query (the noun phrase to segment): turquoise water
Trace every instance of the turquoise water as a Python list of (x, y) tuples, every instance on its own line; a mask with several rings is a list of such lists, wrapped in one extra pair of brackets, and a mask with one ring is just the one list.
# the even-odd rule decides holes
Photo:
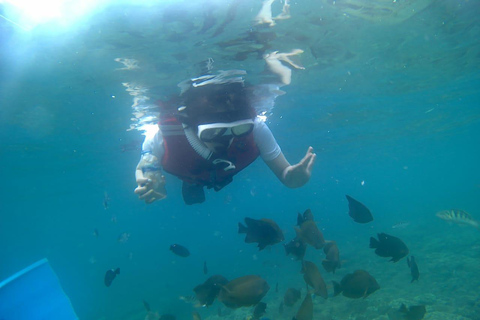
[[(195, 306), (178, 298), (194, 294), (192, 288), (204, 281), (203, 264), (206, 260), (210, 275), (221, 274), (230, 279), (253, 273), (265, 277), (271, 288), (265, 299), (269, 319), (291, 319), (300, 303), (279, 314), (278, 307), (288, 286), (305, 290), (299, 263), (286, 257), (281, 244), (260, 252), (237, 233), (237, 224), (245, 217), (274, 219), (284, 231), (286, 242), (293, 238), (297, 212), (310, 208), (326, 238), (337, 241), (344, 266), (334, 275), (321, 271), (327, 283), (357, 269), (365, 269), (375, 277), (382, 288), (364, 300), (350, 300), (341, 296), (325, 300), (314, 298), (315, 319), (384, 319), (401, 304), (427, 304), (427, 319), (479, 319), (480, 232), (474, 228), (450, 225), (434, 216), (440, 209), (461, 208), (480, 220), (480, 148), (480, 67), (480, 7), (477, 1), (301, 1), (291, 4), (291, 19), (258, 30), (277, 33), (267, 52), (304, 49), (300, 59), (306, 70), (293, 70), (292, 84), (282, 88), (287, 94), (278, 97), (267, 122), (290, 163), (299, 161), (310, 144), (318, 155), (310, 183), (299, 189), (286, 189), (259, 159), (235, 178), (234, 183), (219, 192), (207, 192), (207, 202), (197, 206), (184, 206), (178, 179), (168, 176), (168, 199), (148, 206), (136, 199), (134, 173), (142, 137), (138, 131), (125, 131), (130, 125), (132, 99), (121, 82), (137, 82), (150, 89), (151, 98), (160, 98), (177, 91), (176, 83), (199, 73), (196, 64), (210, 57), (214, 59), (216, 69), (246, 69), (247, 80), (256, 83), (266, 79), (264, 61), (254, 53), (241, 62), (234, 59), (236, 52), (256, 48), (250, 41), (234, 47), (222, 47), (217, 44), (243, 37), (248, 30), (258, 28), (251, 22), (261, 7), (261, 1), (239, 1), (234, 20), (217, 36), (212, 36), (227, 16), (228, 7), (223, 3), (173, 1), (147, 5), (107, 4), (67, 26), (56, 26), (54, 21), (27, 31), (5, 20), (0, 20), (0, 163), (1, 183), (0, 222), (0, 280), (42, 258), (48, 257), (80, 319), (145, 319), (144, 299), (155, 312), (176, 314), (177, 319), (190, 319)], [(404, 259), (394, 265), (375, 255), (368, 247), (369, 237), (382, 231), (402, 238), (417, 259), (421, 274), (419, 283), (410, 284), (410, 274)], [(355, 224), (348, 216), (347, 193), (368, 206), (376, 219), (368, 225)], [(249, 307), (230, 312), (217, 301), (212, 307), (198, 310), (203, 319), (243, 319), (253, 311)], [(123, 72), (114, 58), (138, 59), (140, 69)], [(121, 267), (121, 273), (109, 289), (102, 284), (106, 269)], [(192, 254), (187, 258), (175, 257), (168, 249), (173, 242), (187, 246)], [(217, 22), (202, 34), (203, 15), (210, 7)], [(307, 258), (320, 266), (324, 252), (308, 249)], [(108, 210), (102, 205), (105, 191), (111, 199)], [(119, 242), (117, 237), (126, 232), (130, 235), (127, 242)], [(281, 11), (281, 3), (273, 3), (274, 16)], [(402, 228), (391, 228), (402, 221), (408, 224)], [(8, 15), (5, 3), (0, 13)]]

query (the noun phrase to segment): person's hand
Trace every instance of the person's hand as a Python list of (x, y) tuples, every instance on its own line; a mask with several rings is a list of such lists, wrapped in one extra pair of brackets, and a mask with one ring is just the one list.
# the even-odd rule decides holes
[(299, 163), (290, 166), (285, 169), (284, 174), (284, 182), (288, 187), (293, 188), (301, 187), (309, 181), (314, 163), (315, 163), (316, 155), (313, 151), (313, 149), (310, 145), (303, 159)]
[(167, 193), (165, 187), (165, 176), (159, 175), (160, 181), (154, 181), (151, 179), (144, 177), (142, 173), (141, 175), (137, 176), (136, 180), (138, 187), (134, 191), (135, 194), (139, 195), (139, 199), (144, 200), (148, 204), (152, 203), (157, 200), (161, 200), (167, 197)]

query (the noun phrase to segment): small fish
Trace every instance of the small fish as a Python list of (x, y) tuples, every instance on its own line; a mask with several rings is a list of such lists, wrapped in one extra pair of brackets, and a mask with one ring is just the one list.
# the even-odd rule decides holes
[(279, 305), (278, 313), (279, 312), (281, 314), (283, 314), (284, 310), (284, 302), (281, 302)]
[(312, 262), (303, 260), (302, 271), (304, 275), (304, 279), (307, 285), (310, 285), (314, 290), (315, 295), (320, 296), (327, 300), (328, 294), (326, 285), (323, 278), (320, 273), (318, 267)]
[(116, 276), (116, 275), (120, 274), (120, 268), (115, 268), (117, 269), (111, 269), (106, 271), (104, 279), (104, 284), (108, 287), (111, 285)]
[(286, 244), (284, 244), (286, 255), (292, 254), (297, 260), (301, 260), (305, 257), (306, 249), (307, 245), (298, 237), (296, 237)]
[(171, 251), (176, 255), (180, 256), (181, 257), (188, 257), (190, 254), (189, 250), (185, 247), (181, 245), (177, 244), (174, 244), (170, 246), (170, 251)]
[(301, 226), (302, 223), (306, 221), (314, 221), (314, 217), (313, 214), (310, 209), (308, 209), (304, 211), (303, 215), (300, 214), (300, 212), (297, 216), (297, 226)]
[(125, 243), (129, 240), (130, 236), (130, 234), (126, 232), (124, 232), (118, 236), (117, 241), (120, 243)]
[(397, 262), (404, 257), (408, 255), (409, 251), (408, 247), (405, 244), (402, 240), (398, 238), (384, 233), (379, 233), (381, 234), (377, 234), (378, 240), (372, 237), (370, 239), (370, 248), (376, 249), (375, 253), (381, 257), (391, 257), (390, 261)]
[(98, 230), (96, 227), (93, 232), (93, 236), (97, 238), (98, 238), (99, 234)]
[(107, 210), (109, 208), (110, 198), (106, 191), (104, 193), (103, 205), (105, 210)]
[(284, 236), (282, 231), (279, 227), (275, 221), (265, 218), (258, 220), (246, 217), (245, 220), (246, 226), (241, 223), (238, 224), (239, 229), (239, 233), (246, 233), (245, 242), (248, 243), (258, 243), (259, 250), (263, 250), (266, 246), (275, 244), (280, 242), (284, 240)]
[(297, 313), (293, 319), (291, 320), (312, 320), (313, 318), (313, 303), (312, 299), (311, 294), (307, 293)]
[(208, 269), (207, 266), (206, 261), (204, 261), (203, 268), (203, 273), (206, 275), (208, 273)]
[(267, 304), (263, 302), (259, 302), (255, 307), (253, 313), (253, 320), (259, 320), (262, 316), (266, 314), (266, 310)]
[(327, 242), (323, 249), (324, 249), (324, 253), (326, 254), (326, 259), (322, 260), (322, 265), (327, 272), (330, 272), (335, 273), (336, 269), (341, 267), (341, 264), (339, 256), (339, 250), (337, 245), (335, 241), (330, 241), (328, 242)]
[(407, 256), (407, 264), (411, 271), (411, 274), (412, 278), (411, 283), (415, 282), (413, 281), (418, 281), (419, 277), (419, 270), (415, 259), (414, 256), (410, 256), (410, 260)]
[(312, 212), (308, 208), (303, 215), (298, 214), (297, 219), (297, 226), (295, 227), (295, 231), (297, 235), (297, 238), (301, 239), (304, 242), (312, 246), (317, 249), (321, 249), (325, 245), (325, 241), (322, 232), (318, 228), (314, 220)]
[(402, 304), (399, 310), (399, 312), (404, 314), (404, 319), (411, 320), (419, 320), (423, 319), (426, 313), (426, 309), (425, 305), (419, 305), (411, 306), (407, 308), (404, 304)]
[(292, 306), (301, 298), (301, 294), (300, 290), (293, 288), (288, 288), (284, 296), (283, 303), (287, 306)]
[(358, 201), (354, 199), (348, 195), (346, 195), (347, 201), (348, 199), (349, 209), (349, 214), (350, 216), (355, 222), (360, 223), (367, 223), (373, 221), (373, 217), (369, 209), (364, 205)]
[(380, 287), (374, 277), (373, 277), (367, 272), (363, 270), (356, 270), (354, 273), (348, 274), (343, 277), (340, 283), (333, 281), (334, 289), (334, 296), (338, 296), (341, 292), (346, 297), (356, 299), (361, 298), (365, 298), (379, 289)]
[(278, 293), (279, 291), (279, 287), (278, 282), (276, 283), (275, 292)]
[(197, 301), (199, 302), (201, 306), (208, 306), (212, 305), (215, 299), (218, 295), (220, 291), (220, 288), (228, 283), (228, 280), (224, 277), (220, 275), (213, 275), (207, 279), (204, 283), (196, 286), (193, 290), (195, 293)]
[(227, 308), (236, 308), (255, 305), (258, 304), (267, 293), (269, 291), (270, 287), (266, 281), (260, 277), (255, 275), (247, 275), (233, 280), (221, 287), (220, 292), (217, 299), (222, 302)]
[(470, 214), (465, 211), (457, 209), (450, 209), (452, 210), (447, 210), (441, 211), (436, 213), (436, 216), (443, 220), (455, 223), (461, 225), (469, 225), (474, 227), (478, 229), (480, 229), (480, 227), (479, 222), (473, 219)]
[(403, 222), (399, 222), (393, 225), (392, 224), (392, 229), (403, 229), (409, 226), (410, 224), (410, 222), (409, 222), (401, 221)]

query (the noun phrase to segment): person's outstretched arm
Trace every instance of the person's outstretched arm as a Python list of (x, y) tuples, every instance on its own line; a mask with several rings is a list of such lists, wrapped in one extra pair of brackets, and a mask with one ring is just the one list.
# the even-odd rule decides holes
[(268, 166), (275, 174), (282, 183), (286, 186), (290, 188), (297, 188), (302, 186), (308, 182), (310, 178), (312, 169), (316, 159), (316, 155), (313, 151), (313, 147), (309, 147), (303, 159), (299, 163), (292, 165), (286, 160), (285, 156), (281, 153), (274, 159), (269, 161), (265, 161)]
[(150, 154), (143, 154), (136, 168), (135, 173), (136, 182), (138, 186), (133, 192), (139, 196), (139, 199), (144, 200), (147, 204), (166, 198), (167, 194), (165, 187), (165, 177), (162, 175), (161, 170), (156, 157)]
[(138, 195), (140, 200), (144, 200), (147, 204), (166, 198), (167, 194), (165, 187), (165, 178), (162, 174), (161, 169), (161, 160), (164, 154), (163, 139), (160, 129), (155, 131), (152, 130), (148, 132), (142, 145), (142, 153), (141, 158), (136, 167), (135, 174), (136, 183), (138, 185), (134, 192)]

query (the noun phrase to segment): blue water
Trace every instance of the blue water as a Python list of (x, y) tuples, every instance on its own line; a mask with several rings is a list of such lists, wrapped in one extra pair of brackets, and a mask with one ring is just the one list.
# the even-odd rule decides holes
[[(245, 217), (274, 219), (284, 231), (286, 240), (293, 239), (297, 213), (311, 208), (326, 239), (337, 240), (344, 266), (334, 275), (321, 271), (326, 281), (340, 280), (343, 275), (364, 268), (376, 277), (382, 288), (368, 299), (350, 304), (347, 298), (315, 299), (315, 313), (335, 319), (383, 319), (392, 307), (388, 302), (427, 303), (427, 319), (447, 319), (454, 316), (479, 320), (479, 300), (480, 233), (473, 228), (450, 225), (434, 216), (437, 211), (453, 208), (463, 209), (480, 219), (480, 75), (480, 7), (476, 1), (342, 1), (300, 1), (291, 5), (291, 18), (260, 30), (278, 33), (269, 50), (305, 49), (300, 59), (306, 70), (294, 70), (292, 84), (282, 88), (287, 94), (279, 97), (267, 122), (290, 163), (298, 162), (311, 144), (318, 156), (310, 182), (300, 189), (286, 189), (259, 159), (235, 178), (233, 183), (217, 193), (208, 190), (205, 204), (187, 207), (181, 198), (181, 182), (168, 175), (168, 199), (149, 205), (140, 202), (132, 192), (135, 187), (134, 170), (140, 154), (133, 146), (125, 151), (122, 146), (140, 144), (143, 136), (137, 131), (126, 131), (130, 124), (132, 99), (120, 83), (137, 81), (149, 88), (156, 99), (175, 91), (177, 82), (197, 74), (195, 64), (212, 56), (218, 69), (246, 69), (252, 82), (261, 82), (265, 62), (252, 53), (245, 62), (233, 60), (237, 48), (221, 49), (216, 43), (239, 38), (253, 26), (252, 20), (262, 5), (250, 0), (239, 4), (235, 19), (218, 37), (211, 37), (226, 16), (227, 6), (215, 3), (216, 25), (204, 34), (198, 34), (208, 2), (170, 2), (140, 6), (124, 2), (115, 6), (106, 3), (81, 19), (56, 27), (55, 20), (26, 31), (0, 18), (0, 175), (3, 181), (0, 187), (0, 280), (47, 256), (80, 319), (144, 319), (146, 313), (141, 300), (147, 301), (155, 312), (176, 314), (177, 319), (189, 319), (194, 306), (178, 298), (193, 295), (192, 288), (205, 280), (202, 263), (206, 260), (210, 275), (221, 274), (230, 279), (254, 273), (268, 280), (271, 290), (264, 300), (269, 305), (266, 316), (272, 319), (291, 319), (299, 304), (280, 315), (277, 309), (287, 287), (305, 288), (298, 262), (286, 258), (281, 244), (259, 252), (254, 244), (245, 244), (236, 226)], [(380, 231), (402, 237), (419, 263), (421, 282), (411, 285), (406, 262), (388, 263), (368, 249), (368, 239)], [(349, 218), (345, 193), (367, 205), (376, 219), (369, 225), (357, 225)], [(203, 319), (218, 319), (217, 311), (220, 307), (226, 319), (238, 319), (244, 310), (229, 311), (217, 301), (213, 307), (199, 310)], [(118, 71), (117, 57), (136, 58), (143, 68), (130, 72)], [(186, 259), (173, 255), (167, 248), (175, 242), (187, 246), (192, 255)], [(120, 266), (121, 272), (110, 288), (103, 285), (104, 271)], [(309, 247), (307, 257), (320, 266), (324, 254)], [(380, 9), (394, 5), (419, 4), (395, 13)], [(365, 15), (354, 3), (375, 8)], [(124, 244), (116, 241), (124, 231), (131, 236)], [(102, 205), (105, 191), (111, 199), (108, 210)], [(409, 223), (404, 229), (391, 229), (401, 221)], [(0, 4), (1, 14), (8, 15), (7, 5)], [(275, 14), (281, 10), (280, 2), (274, 4)], [(279, 282), (280, 293), (273, 290)]]

